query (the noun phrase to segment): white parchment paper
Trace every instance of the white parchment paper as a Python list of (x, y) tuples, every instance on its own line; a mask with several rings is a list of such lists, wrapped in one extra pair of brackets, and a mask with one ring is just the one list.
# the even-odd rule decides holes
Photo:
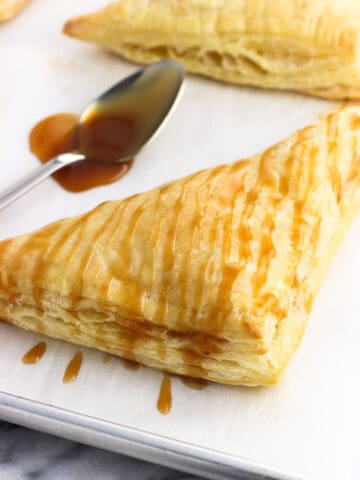
[[(42, 337), (0, 323), (0, 390), (120, 424), (235, 455), (297, 475), (321, 480), (360, 479), (360, 443), (358, 433), (360, 425), (360, 344), (360, 218), (358, 218), (337, 256), (317, 298), (304, 339), (289, 367), (281, 385), (267, 389), (233, 388), (214, 385), (200, 392), (188, 389), (177, 379), (173, 379), (173, 410), (165, 418), (155, 409), (161, 374), (145, 368), (133, 373), (125, 369), (120, 361), (113, 359), (105, 366), (102, 353), (85, 349), (83, 366), (75, 383), (62, 385), (63, 370), (78, 347), (58, 341), (47, 340), (47, 353), (38, 365), (24, 366), (19, 358)], [(121, 198), (145, 190), (203, 168), (236, 160), (264, 149), (297, 129), (315, 121), (335, 105), (329, 102), (295, 94), (234, 87), (199, 78), (189, 77), (183, 100), (164, 131), (138, 158), (129, 174), (116, 184), (80, 194), (68, 194), (50, 179), (0, 213), (0, 238), (29, 231), (56, 219), (86, 211), (105, 200)], [(70, 17), (90, 11), (104, 4), (105, 0), (84, 0), (55, 2), (51, 0), (33, 0), (15, 20), (0, 26), (0, 189), (4, 188), (38, 165), (28, 149), (27, 136), (32, 126), (44, 116), (62, 111), (79, 112), (91, 100), (122, 77), (134, 70), (134, 66), (96, 48), (65, 37), (60, 33), (63, 22)]]

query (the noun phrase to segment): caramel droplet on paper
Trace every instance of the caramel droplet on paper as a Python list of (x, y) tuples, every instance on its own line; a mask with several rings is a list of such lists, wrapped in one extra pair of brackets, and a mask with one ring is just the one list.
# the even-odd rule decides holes
[(63, 383), (70, 383), (76, 380), (77, 377), (79, 373), (82, 363), (83, 357), (82, 353), (79, 351), (75, 353), (75, 354), (68, 364), (65, 372), (63, 378)]
[(172, 405), (171, 381), (171, 378), (167, 375), (165, 374), (162, 381), (160, 388), (159, 395), (157, 403), (157, 407), (159, 411), (162, 415), (166, 415), (170, 412)]
[(45, 354), (47, 346), (45, 342), (40, 342), (37, 344), (28, 351), (22, 358), (22, 363), (27, 364), (34, 364), (38, 362), (42, 357)]

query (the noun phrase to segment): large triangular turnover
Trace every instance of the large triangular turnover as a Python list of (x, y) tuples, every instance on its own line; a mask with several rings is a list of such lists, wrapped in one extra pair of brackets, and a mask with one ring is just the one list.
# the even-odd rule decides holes
[(360, 205), (360, 159), (359, 155), (360, 117), (358, 107), (348, 107), (329, 116), (317, 125), (303, 129), (261, 154), (235, 163), (205, 170), (157, 189), (122, 200), (108, 202), (83, 215), (54, 223), (36, 232), (0, 242), (0, 317), (15, 325), (61, 339), (95, 348), (163, 370), (229, 384), (268, 385), (278, 381), (291, 355), (301, 339), (316, 291), (334, 253)]

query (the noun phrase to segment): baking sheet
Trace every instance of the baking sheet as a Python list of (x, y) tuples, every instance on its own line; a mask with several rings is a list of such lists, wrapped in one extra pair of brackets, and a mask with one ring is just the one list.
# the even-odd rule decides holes
[[(64, 425), (86, 432), (82, 441), (100, 444), (99, 429), (113, 433), (102, 442), (105, 447), (125, 451), (130, 438), (115, 447), (115, 438), (124, 438), (124, 432), (130, 432), (132, 449), (125, 452), (145, 458), (138, 446), (159, 447), (150, 458), (165, 463), (164, 452), (185, 452), (175, 466), (191, 469), (191, 456), (202, 455), (226, 477), (240, 469), (261, 473), (271, 472), (279, 478), (322, 480), (351, 480), (360, 478), (360, 445), (358, 434), (360, 424), (359, 339), (360, 218), (358, 218), (337, 256), (317, 298), (306, 334), (280, 385), (272, 388), (236, 388), (213, 385), (202, 391), (191, 391), (177, 379), (173, 379), (173, 407), (168, 417), (161, 416), (155, 407), (162, 374), (143, 367), (137, 372), (127, 371), (119, 360), (113, 359), (107, 364), (102, 363), (103, 354), (83, 348), (84, 360), (77, 382), (65, 385), (61, 382), (64, 369), (78, 347), (54, 340), (47, 340), (47, 353), (38, 365), (24, 366), (19, 358), (42, 337), (0, 323), (1, 346), (0, 357), (0, 414), (4, 417), (69, 436)], [(189, 77), (182, 101), (165, 129), (137, 159), (130, 173), (116, 184), (79, 194), (68, 194), (50, 179), (0, 213), (0, 238), (31, 230), (56, 219), (86, 211), (103, 201), (120, 198), (145, 190), (203, 168), (235, 160), (260, 151), (297, 129), (315, 121), (335, 105), (329, 102), (295, 94), (233, 87), (201, 78)], [(55, 4), (50, 0), (34, 0), (15, 20), (0, 26), (0, 138), (1, 163), (0, 188), (4, 188), (38, 165), (28, 149), (27, 136), (32, 126), (43, 117), (62, 111), (79, 112), (91, 100), (122, 77), (134, 70), (134, 66), (96, 48), (61, 36), (61, 26), (68, 17), (90, 11), (106, 3), (102, 0), (64, 0)], [(201, 465), (196, 471), (207, 471)], [(229, 466), (221, 471), (221, 464)]]

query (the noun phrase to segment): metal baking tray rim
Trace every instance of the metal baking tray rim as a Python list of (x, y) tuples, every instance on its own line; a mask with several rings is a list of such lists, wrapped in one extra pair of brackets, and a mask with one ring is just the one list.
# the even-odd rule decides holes
[(0, 391), (0, 417), (4, 420), (82, 443), (101, 448), (190, 473), (203, 476), (213, 480), (240, 480), (240, 478), (245, 480), (269, 478), (279, 480), (310, 480), (309, 478), (288, 473), (262, 465), (240, 457), (226, 454), (218, 451), (197, 446), (140, 430), (74, 412)]

